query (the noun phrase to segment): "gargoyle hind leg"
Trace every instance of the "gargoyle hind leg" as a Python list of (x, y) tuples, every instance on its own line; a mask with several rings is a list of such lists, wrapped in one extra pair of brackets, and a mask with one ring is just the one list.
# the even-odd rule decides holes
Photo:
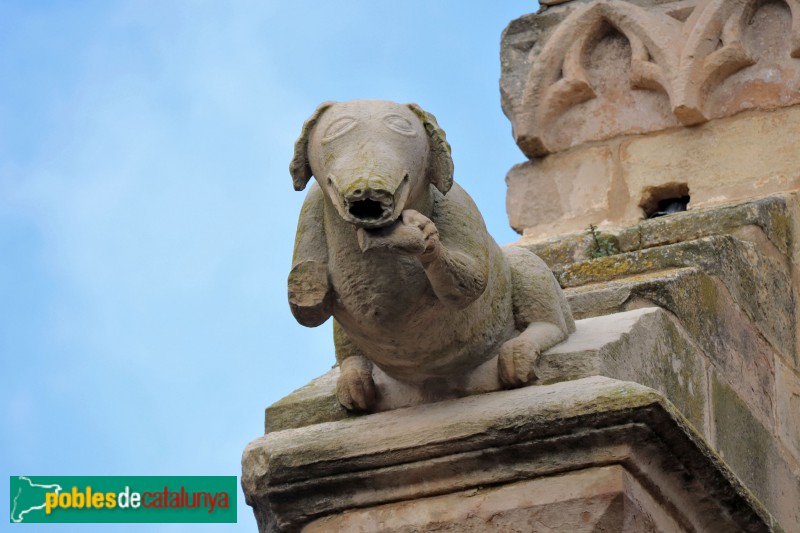
[(504, 343), (501, 347), (498, 356), (498, 373), (503, 384), (510, 387), (519, 387), (536, 379), (534, 368), (538, 355), (562, 341), (576, 328), (567, 300), (549, 268), (539, 257), (523, 248), (508, 246), (503, 249), (511, 269), (512, 297), (515, 326), (520, 334)]
[(372, 364), (355, 345), (338, 322), (334, 318), (334, 341), (337, 361), (340, 366), (340, 375), (337, 382), (336, 390), (338, 402), (349, 411), (370, 411), (375, 407), (377, 400), (376, 389), (372, 374)]

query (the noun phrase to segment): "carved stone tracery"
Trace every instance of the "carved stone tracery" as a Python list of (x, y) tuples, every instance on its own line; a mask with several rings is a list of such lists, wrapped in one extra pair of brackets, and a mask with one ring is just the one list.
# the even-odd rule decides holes
[[(800, 103), (800, 0), (709, 0), (672, 2), (665, 7), (646, 8), (624, 0), (598, 0), (574, 7), (552, 31), (544, 31), (543, 43), (532, 47), (528, 58), (529, 72), (517, 95), (505, 93), (505, 107), (511, 117), (517, 143), (527, 156), (535, 157), (562, 150), (587, 142), (626, 134), (656, 131), (680, 125), (690, 126), (752, 108), (773, 108)], [(609, 61), (608, 76), (626, 84), (626, 90), (607, 96), (590, 73), (590, 57), (593, 62)], [(626, 42), (630, 49), (630, 60), (626, 66), (598, 51), (602, 46), (613, 52), (614, 48), (607, 46), (609, 37)], [(786, 54), (776, 55), (776, 39), (784, 39)], [(592, 121), (571, 120), (569, 115), (594, 117)], [(633, 105), (637, 111), (635, 119), (625, 117)], [(788, 36), (775, 36), (784, 27)], [(582, 122), (590, 122), (594, 129), (583, 127)]]
[[(685, 67), (685, 75), (678, 78), (679, 108), (677, 112), (686, 125), (702, 122), (754, 107), (769, 108), (800, 102), (799, 84), (800, 32), (800, 0), (714, 0), (687, 23), (694, 23), (690, 37), (682, 52), (681, 65)], [(742, 88), (727, 95), (734, 103), (734, 107), (708, 106), (709, 97), (730, 78), (746, 68), (751, 75), (750, 84), (763, 84), (770, 75), (758, 71), (761, 54), (778, 48), (767, 45), (760, 47), (755, 43), (748, 43), (746, 37), (759, 11), (770, 5), (784, 7), (789, 18), (789, 53), (779, 61), (779, 69), (794, 79), (781, 79), (772, 84), (786, 88), (795, 93), (794, 98), (766, 93), (756, 102), (741, 102), (736, 105), (737, 94)], [(772, 19), (761, 38), (768, 38), (769, 33), (774, 33), (782, 21), (776, 11), (772, 10)]]

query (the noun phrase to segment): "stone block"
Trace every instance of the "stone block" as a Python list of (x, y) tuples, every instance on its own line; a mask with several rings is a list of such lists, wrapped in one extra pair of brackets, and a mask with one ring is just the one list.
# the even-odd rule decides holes
[[(653, 502), (658, 511), (648, 514), (656, 522), (658, 513), (666, 513), (679, 528), (658, 531), (771, 531), (775, 526), (772, 518), (736, 479), (670, 403), (648, 387), (599, 377), (486, 394), (267, 434), (249, 444), (244, 453), (242, 483), (248, 505), (253, 506), (261, 532), (297, 532), (319, 520), (361, 518), (367, 521), (363, 531), (391, 531), (373, 520), (386, 510), (405, 511), (424, 523), (426, 509), (447, 509), (455, 516), (465, 516), (475, 501), (468, 493), (481, 494), (487, 505), (502, 506), (503, 496), (520, 498), (520, 513), (536, 516), (557, 516), (569, 486), (577, 497), (612, 493), (625, 483), (625, 474), (617, 470), (596, 474), (594, 469), (618, 466), (633, 476), (645, 491), (633, 487), (624, 491), (641, 509)], [(527, 499), (514, 483), (539, 482), (534, 487), (562, 487), (551, 492), (552, 513)], [(500, 512), (499, 519), (512, 521), (520, 517)], [(585, 518), (590, 521), (597, 516), (593, 507)], [(497, 528), (483, 531), (505, 531), (502, 520)], [(583, 482), (590, 478), (597, 482), (594, 487)], [(427, 500), (450, 495), (451, 500)]]
[(600, 375), (642, 384), (657, 390), (670, 400), (701, 434), (706, 435), (706, 365), (702, 351), (694, 345), (674, 318), (660, 308), (651, 307), (579, 321), (579, 329), (566, 341), (543, 354), (537, 363), (536, 371), (542, 384), (595, 375)]
[(762, 333), (783, 355), (787, 364), (800, 371), (797, 355), (797, 337), (794, 331), (796, 288), (800, 282), (800, 274), (795, 266), (800, 257), (795, 237), (799, 218), (795, 194), (780, 194), (730, 205), (698, 209), (645, 221), (630, 227), (602, 233), (603, 238), (612, 239), (620, 252), (607, 257), (590, 259), (595, 244), (587, 232), (569, 234), (537, 242), (525, 237), (517, 244), (530, 249), (545, 260), (560, 277), (565, 287), (569, 287), (571, 304), (576, 317), (581, 318), (628, 309), (636, 296), (629, 290), (632, 283), (640, 285), (661, 278), (666, 281), (681, 269), (696, 267), (721, 280), (733, 297), (734, 305), (741, 307)]
[[(791, 257), (794, 240), (794, 232), (792, 228), (793, 207), (796, 195), (792, 193), (783, 193), (761, 198), (749, 199), (733, 203), (705, 208), (695, 207), (687, 211), (665, 216), (641, 221), (633, 226), (626, 227), (614, 232), (622, 252), (633, 251), (718, 235), (734, 235), (743, 240), (749, 240), (756, 235), (749, 231), (757, 228), (768, 242), (782, 255), (787, 258)], [(754, 242), (761, 245), (763, 238), (757, 237)]]
[(614, 307), (606, 311), (619, 311), (643, 305), (658, 305), (669, 311), (680, 323), (682, 333), (707, 356), (709, 362), (731, 383), (757, 419), (770, 429), (775, 423), (775, 348), (766, 342), (761, 331), (743, 311), (743, 305), (733, 298), (731, 293), (721, 281), (697, 269), (683, 268), (643, 276), (639, 275), (583, 287), (577, 295), (568, 290), (569, 299), (579, 298), (579, 309), (592, 307), (592, 302), (608, 302)]
[(611, 531), (621, 533), (647, 533), (684, 531), (680, 525), (657, 503), (657, 499), (627, 471), (619, 466), (608, 466), (514, 483), (495, 488), (482, 488), (409, 502), (389, 504), (363, 510), (355, 510), (314, 521), (303, 529), (303, 533), (319, 533), (335, 531), (374, 531), (411, 532), (428, 531), (471, 533), (522, 531), (567, 531), (575, 533), (590, 533), (600, 531)]
[(660, 309), (656, 312), (645, 314), (631, 333), (622, 338), (618, 345), (607, 347), (603, 355), (604, 367), (602, 375), (643, 384), (657, 390), (670, 400), (701, 434), (706, 434), (707, 380), (705, 355), (690, 339), (680, 324), (666, 312)]
[(796, 462), (800, 465), (800, 376), (781, 361), (776, 361), (777, 431), (781, 441), (791, 452)]
[(747, 405), (733, 390), (728, 383), (714, 375), (712, 379), (713, 416), (716, 436), (716, 448), (724, 460), (755, 496), (769, 508), (777, 520), (787, 532), (800, 530), (800, 474), (797, 464), (783, 456), (770, 432), (753, 417)]
[(772, 112), (756, 112), (716, 121), (693, 128), (686, 128), (651, 136), (631, 138), (622, 142), (619, 155), (623, 179), (627, 185), (632, 200), (626, 214), (613, 213), (614, 219), (634, 220), (642, 214), (636, 208), (648, 189), (674, 183), (687, 184), (691, 198), (690, 208), (700, 207), (765, 195), (781, 191), (796, 190), (800, 185), (800, 170), (794, 156), (800, 148), (800, 130), (795, 126), (800, 120), (800, 105)]
[(333, 420), (340, 420), (350, 417), (357, 416), (350, 413), (341, 406), (336, 397), (336, 385), (339, 375), (339, 370), (338, 366), (283, 398), (265, 409), (265, 433), (268, 433), (294, 427), (300, 427)]
[(698, 268), (689, 267), (661, 270), (606, 281), (590, 283), (567, 289), (566, 294), (575, 318), (582, 319), (624, 312), (634, 308), (644, 299), (641, 295), (643, 287), (650, 287), (654, 285), (667, 285), (685, 275), (690, 275), (699, 272)]
[(612, 190), (612, 174), (613, 170), (612, 151), (607, 147), (592, 147), (527, 162), (516, 166), (509, 172), (506, 180), (508, 185), (507, 210), (511, 226), (521, 233), (527, 228), (536, 227), (538, 232), (546, 233), (560, 226), (550, 226), (551, 221), (557, 221), (559, 225), (568, 223), (574, 226), (585, 227), (591, 222), (605, 219), (609, 208), (609, 196)]
[(642, 291), (642, 296), (650, 301), (661, 302), (673, 309), (688, 333), (709, 357), (712, 366), (733, 385), (736, 392), (741, 396), (752, 415), (766, 427), (775, 427), (775, 349), (767, 343), (749, 319), (734, 302), (726, 288), (718, 280), (704, 275), (687, 275), (678, 279), (668, 288), (652, 288)]
[[(800, 150), (800, 131), (795, 126), (800, 119), (800, 105), (771, 111), (753, 111), (691, 128), (674, 129), (644, 136), (634, 136), (545, 156), (514, 167), (508, 175), (507, 204), (511, 226), (523, 235), (523, 244), (534, 245), (548, 237), (586, 230), (590, 224), (600, 225), (602, 230), (615, 233), (620, 226), (627, 226), (644, 232), (631, 236), (628, 246), (646, 245), (657, 235), (647, 236), (647, 229), (658, 232), (658, 223), (646, 219), (645, 206), (657, 199), (684, 195), (669, 191), (681, 189), (690, 197), (689, 212), (707, 207), (733, 208), (732, 204), (796, 191), (800, 186), (800, 171), (791, 155)], [(729, 212), (705, 210), (707, 221), (713, 225), (729, 224), (734, 220), (721, 220), (716, 224), (711, 218), (737, 215)], [(688, 218), (686, 223), (699, 222), (699, 218)]]

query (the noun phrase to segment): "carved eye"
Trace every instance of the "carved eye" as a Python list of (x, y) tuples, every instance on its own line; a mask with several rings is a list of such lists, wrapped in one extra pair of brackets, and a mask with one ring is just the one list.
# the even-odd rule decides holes
[(341, 117), (329, 125), (325, 131), (323, 141), (330, 141), (348, 132), (357, 124), (357, 120), (352, 117)]
[(383, 119), (384, 124), (390, 129), (403, 135), (412, 137), (417, 135), (417, 131), (409, 120), (397, 114), (388, 114)]

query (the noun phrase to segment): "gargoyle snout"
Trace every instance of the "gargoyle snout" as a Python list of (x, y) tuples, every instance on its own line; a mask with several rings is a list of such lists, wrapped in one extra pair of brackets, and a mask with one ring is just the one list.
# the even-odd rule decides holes
[[(406, 171), (396, 187), (389, 179), (381, 178), (359, 179), (347, 184), (347, 189), (338, 187), (336, 175), (330, 174), (326, 183), (326, 188), (330, 199), (343, 219), (360, 227), (371, 229), (379, 228), (390, 224), (396, 220), (405, 207), (410, 189), (409, 182), (409, 176)], [(389, 181), (389, 186), (384, 185)]]
[(345, 197), (347, 211), (354, 219), (368, 223), (373, 223), (383, 221), (391, 218), (394, 210), (394, 196), (391, 192), (384, 190), (367, 188), (365, 189), (358, 188)]

